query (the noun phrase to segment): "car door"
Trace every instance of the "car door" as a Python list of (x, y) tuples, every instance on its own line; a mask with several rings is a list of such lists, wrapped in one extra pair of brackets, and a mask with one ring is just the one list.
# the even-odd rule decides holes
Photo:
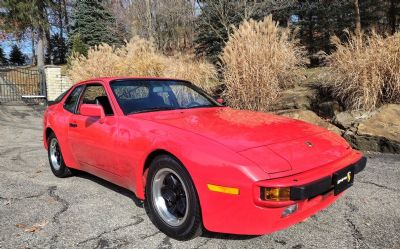
[[(114, 111), (103, 85), (99, 83), (90, 83), (86, 85), (79, 102), (76, 112), (70, 116), (69, 123), (69, 140), (70, 146), (74, 153), (76, 160), (81, 164), (82, 168), (86, 169), (91, 172), (101, 170), (108, 173), (117, 174), (116, 166), (118, 162), (115, 153), (115, 144), (118, 128), (116, 115), (114, 115)], [(85, 116), (80, 114), (79, 109), (82, 104), (102, 105), (105, 113), (105, 118)]]

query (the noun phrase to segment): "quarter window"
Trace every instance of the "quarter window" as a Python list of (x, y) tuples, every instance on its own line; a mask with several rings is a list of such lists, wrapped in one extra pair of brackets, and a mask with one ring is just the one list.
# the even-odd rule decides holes
[(76, 111), (76, 107), (83, 89), (84, 89), (84, 86), (82, 85), (78, 86), (71, 92), (71, 93), (66, 100), (64, 104), (64, 109), (68, 110), (70, 112), (75, 113)]

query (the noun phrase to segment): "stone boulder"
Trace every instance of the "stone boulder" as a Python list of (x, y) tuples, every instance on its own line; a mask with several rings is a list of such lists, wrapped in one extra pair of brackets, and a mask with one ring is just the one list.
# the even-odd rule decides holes
[(310, 57), (310, 65), (314, 67), (317, 66), (325, 66), (327, 65), (328, 57), (327, 53), (321, 50), (316, 53), (312, 54)]
[(336, 133), (340, 135), (344, 132), (343, 131), (337, 127), (331, 124), (327, 121), (321, 118), (315, 113), (311, 111), (307, 110), (285, 110), (287, 111), (283, 111), (277, 112), (277, 114), (300, 120), (320, 126)]
[(331, 119), (333, 117), (338, 113), (342, 112), (342, 108), (337, 100), (330, 100), (330, 101), (326, 101), (314, 104), (314, 110), (318, 115), (322, 117)]
[(400, 153), (400, 105), (393, 104), (389, 104), (380, 108), (372, 115), (358, 124), (355, 140), (356, 145), (361, 149), (366, 150), (385, 152), (392, 153)]
[(271, 105), (270, 110), (273, 111), (287, 110), (296, 109), (305, 109), (310, 110), (313, 102), (314, 102), (318, 95), (318, 90), (308, 87), (302, 87), (298, 86), (293, 88), (285, 90), (281, 93), (278, 99)]
[(357, 126), (358, 123), (372, 115), (372, 113), (360, 111), (346, 111), (344, 112), (340, 112), (335, 114), (335, 116), (332, 120), (332, 123), (341, 128), (345, 130), (349, 129), (354, 126)]
[(359, 124), (357, 133), (360, 135), (377, 136), (384, 137), (388, 139), (400, 142), (400, 105), (393, 104), (389, 104), (382, 107), (373, 115), (369, 118), (363, 121)]

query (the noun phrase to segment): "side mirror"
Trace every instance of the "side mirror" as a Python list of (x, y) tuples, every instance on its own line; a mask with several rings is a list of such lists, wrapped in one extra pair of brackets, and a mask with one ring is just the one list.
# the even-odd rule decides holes
[(223, 99), (219, 97), (219, 98), (216, 99), (217, 102), (221, 104), (223, 104)]
[(102, 106), (101, 105), (89, 104), (82, 104), (80, 108), (80, 114), (86, 116), (104, 118), (105, 116), (105, 114)]

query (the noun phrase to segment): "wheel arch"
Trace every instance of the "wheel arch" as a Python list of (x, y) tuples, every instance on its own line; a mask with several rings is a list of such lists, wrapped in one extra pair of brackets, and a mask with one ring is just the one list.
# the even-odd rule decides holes
[(47, 150), (48, 146), (47, 142), (50, 135), (50, 134), (54, 133), (52, 134), (55, 134), (54, 130), (50, 127), (47, 127), (45, 131), (45, 138), (43, 142), (44, 142)]
[(139, 198), (144, 200), (145, 198), (145, 190), (147, 175), (148, 170), (152, 161), (153, 160), (158, 156), (163, 155), (167, 155), (172, 157), (180, 163), (186, 170), (189, 174), (191, 177), (191, 175), (187, 168), (178, 157), (169, 151), (164, 149), (159, 148), (154, 150), (147, 155), (146, 159), (145, 159), (141, 169), (139, 170), (138, 175), (139, 175), (138, 180), (137, 189), (136, 193)]

